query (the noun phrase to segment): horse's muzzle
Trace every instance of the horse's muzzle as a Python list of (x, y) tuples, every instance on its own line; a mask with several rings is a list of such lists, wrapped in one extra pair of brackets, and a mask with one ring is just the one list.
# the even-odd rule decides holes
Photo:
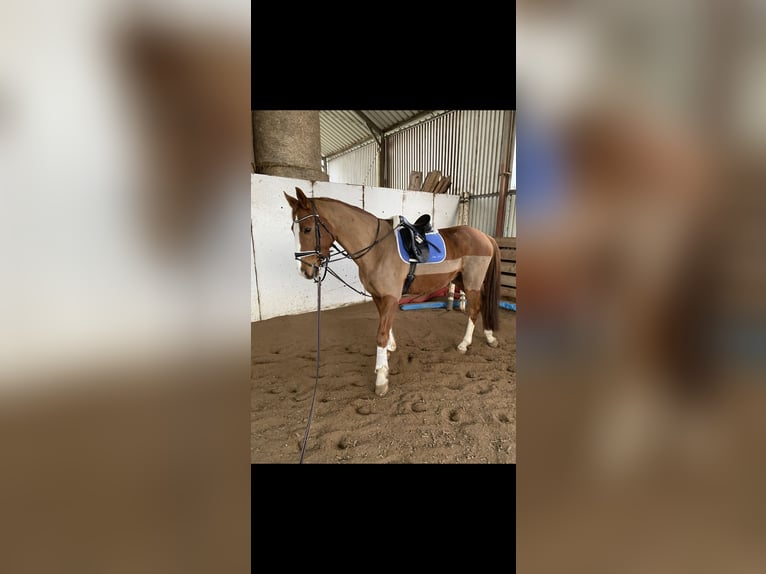
[(305, 278), (310, 280), (315, 278), (317, 275), (318, 269), (316, 266), (312, 266), (303, 264), (301, 266), (301, 273)]
[(307, 279), (311, 280), (316, 278), (318, 274), (320, 265), (319, 258), (315, 255), (311, 256), (307, 256), (298, 260), (300, 264), (299, 269), (302, 276)]

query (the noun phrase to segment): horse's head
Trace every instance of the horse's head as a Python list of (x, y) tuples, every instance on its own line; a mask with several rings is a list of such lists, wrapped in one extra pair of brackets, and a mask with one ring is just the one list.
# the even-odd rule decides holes
[(321, 221), (312, 201), (305, 196), (301, 189), (296, 187), (297, 198), (284, 194), (292, 209), (292, 227), (296, 240), (297, 252), (311, 252), (310, 254), (297, 258), (299, 271), (306, 279), (313, 279), (317, 276), (321, 262), (317, 252), (321, 254), (322, 258), (328, 258), (330, 249), (335, 239), (325, 223)]

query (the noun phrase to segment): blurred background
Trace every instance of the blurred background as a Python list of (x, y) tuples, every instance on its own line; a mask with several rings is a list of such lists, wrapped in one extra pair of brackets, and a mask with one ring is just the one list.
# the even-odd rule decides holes
[[(10, 571), (107, 572), (207, 572), (249, 567), (249, 346), (248, 211), (252, 134), (246, 106), (250, 91), (250, 5), (243, 2), (149, 2), (7, 0), (0, 19), (0, 379), (0, 500), (4, 566)], [(519, 571), (619, 572), (762, 572), (765, 563), (763, 481), (765, 324), (763, 246), (766, 170), (766, 4), (755, 1), (523, 1), (516, 3), (517, 152), (519, 297), (517, 554)]]
[(519, 572), (758, 572), (766, 567), (763, 451), (766, 396), (766, 269), (763, 256), (766, 170), (766, 9), (764, 2), (592, 1), (517, 2), (516, 45), (518, 124), (518, 348), (518, 412), (517, 565)]
[(2, 296), (0, 300), (0, 499), (4, 570), (36, 572), (202, 572), (243, 570), (249, 566), (249, 288), (248, 261), (249, 164), (253, 150), (248, 105), (250, 90), (250, 2), (176, 2), (76, 0), (64, 3), (8, 0), (0, 11), (0, 249)]

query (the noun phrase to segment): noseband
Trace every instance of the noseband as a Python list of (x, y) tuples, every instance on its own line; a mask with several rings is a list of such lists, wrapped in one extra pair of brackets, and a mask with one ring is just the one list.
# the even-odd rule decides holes
[(320, 250), (320, 224), (329, 233), (333, 240), (333, 246), (335, 242), (335, 236), (320, 219), (313, 199), (310, 199), (313, 213), (298, 219), (293, 220), (293, 223), (300, 223), (305, 220), (310, 218), (314, 218), (315, 242), (315, 249), (312, 251), (302, 251), (294, 253), (294, 258), (298, 260), (310, 255), (316, 255), (319, 259), (321, 266), (328, 258), (323, 255)]

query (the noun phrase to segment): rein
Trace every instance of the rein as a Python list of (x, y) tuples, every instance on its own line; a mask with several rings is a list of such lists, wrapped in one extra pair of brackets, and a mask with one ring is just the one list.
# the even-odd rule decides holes
[[(295, 259), (299, 260), (310, 255), (317, 255), (320, 267), (324, 267), (324, 274), (317, 273), (314, 280), (317, 285), (317, 340), (315, 380), (306, 429), (304, 434), (299, 463), (303, 464), (305, 453), (314, 411), (318, 383), (320, 364), (321, 316), (321, 285), (328, 271), (330, 273), (348, 287), (358, 293), (367, 297), (371, 296), (351, 286), (329, 267), (329, 263), (347, 258), (355, 260), (363, 256), (395, 230), (393, 229), (382, 237), (378, 238), (380, 227), (380, 219), (377, 219), (377, 227), (374, 242), (368, 246), (351, 254), (344, 250), (335, 248), (336, 239), (334, 235), (319, 217), (313, 198), (311, 201), (313, 213), (296, 220), (294, 220), (294, 224), (313, 217), (315, 221), (315, 251), (294, 252)], [(320, 225), (329, 233), (333, 240), (330, 249), (336, 249), (336, 254), (329, 253), (327, 258), (321, 253), (320, 232)]]

